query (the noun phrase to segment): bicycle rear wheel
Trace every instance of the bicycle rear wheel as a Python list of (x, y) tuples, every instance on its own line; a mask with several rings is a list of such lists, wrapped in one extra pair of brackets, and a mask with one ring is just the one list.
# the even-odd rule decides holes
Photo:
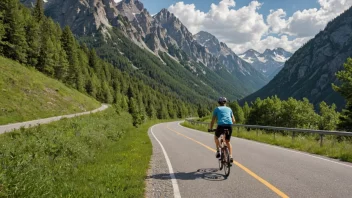
[(219, 170), (222, 170), (224, 165), (223, 166), (223, 161), (220, 157), (220, 159), (218, 159), (219, 165)]
[(223, 162), (224, 160), (223, 166), (226, 178), (228, 175), (229, 177), (231, 164), (230, 160), (229, 151), (227, 147), (224, 150), (224, 154), (223, 159), (224, 157)]

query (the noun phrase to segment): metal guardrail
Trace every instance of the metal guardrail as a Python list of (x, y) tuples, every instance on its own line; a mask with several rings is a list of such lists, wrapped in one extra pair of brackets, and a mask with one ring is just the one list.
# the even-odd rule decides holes
[[(320, 136), (320, 146), (324, 145), (323, 144), (323, 139), (324, 135), (334, 135), (339, 136), (352, 137), (352, 132), (333, 131), (317, 130), (304, 129), (296, 128), (290, 128), (280, 127), (268, 126), (252, 125), (234, 124), (231, 126), (236, 127), (237, 127), (239, 133), (239, 128), (242, 127), (256, 129), (263, 129), (277, 131), (289, 131), (293, 132), (292, 134), (292, 138), (294, 141), (295, 134), (298, 133), (306, 133), (319, 134)], [(193, 119), (186, 119), (186, 121), (191, 123), (194, 124), (201, 124), (208, 125), (211, 123), (205, 122), (196, 121)], [(274, 139), (275, 137), (275, 132), (274, 134)]]

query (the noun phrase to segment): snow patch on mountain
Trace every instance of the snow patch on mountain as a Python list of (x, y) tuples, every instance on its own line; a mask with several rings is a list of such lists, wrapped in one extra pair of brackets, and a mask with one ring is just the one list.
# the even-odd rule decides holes
[(271, 79), (274, 76), (281, 70), (284, 64), (292, 55), (290, 52), (288, 52), (281, 48), (277, 48), (272, 50), (268, 49), (263, 53), (260, 53), (252, 49), (247, 51), (244, 53), (239, 55), (239, 57), (248, 63), (249, 63), (255, 68), (263, 74)]
[(259, 56), (257, 58), (260, 62), (265, 63), (268, 61), (265, 57)]

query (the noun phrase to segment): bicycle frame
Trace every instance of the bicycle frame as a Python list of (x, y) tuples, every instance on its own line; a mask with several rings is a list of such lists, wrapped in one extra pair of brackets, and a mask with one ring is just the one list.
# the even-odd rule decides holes
[(221, 171), (224, 167), (225, 176), (227, 177), (228, 175), (229, 177), (231, 164), (230, 160), (229, 155), (229, 150), (226, 143), (225, 135), (229, 133), (229, 131), (225, 129), (224, 133), (221, 134), (219, 138), (220, 140), (220, 152), (221, 156), (219, 160), (219, 168)]

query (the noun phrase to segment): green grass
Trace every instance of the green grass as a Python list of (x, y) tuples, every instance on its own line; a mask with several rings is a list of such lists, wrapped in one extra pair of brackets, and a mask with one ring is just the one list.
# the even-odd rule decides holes
[[(293, 149), (306, 152), (325, 156), (341, 160), (342, 161), (352, 162), (352, 142), (347, 140), (345, 141), (337, 141), (335, 136), (324, 136), (323, 147), (320, 147), (319, 137), (315, 135), (296, 135), (293, 141), (292, 137), (290, 132), (289, 135), (284, 135), (280, 133), (276, 133), (274, 134), (259, 130), (252, 130), (248, 131), (243, 128), (238, 129), (234, 127), (232, 136), (265, 143)], [(209, 126), (203, 125), (193, 125), (187, 122), (181, 124), (186, 127), (195, 129), (206, 132)]]
[(125, 112), (116, 113), (114, 108), (109, 108), (108, 110), (95, 114), (78, 117), (71, 119), (64, 119), (54, 123), (33, 128), (20, 130), (0, 136), (0, 197), (143, 197), (145, 185), (144, 181), (146, 176), (152, 150), (152, 146), (147, 133), (147, 129), (158, 121), (150, 121), (137, 128), (133, 127), (131, 115)]
[(56, 80), (50, 78), (32, 68), (26, 67), (14, 61), (0, 56), (0, 125), (11, 123), (31, 120), (55, 116), (87, 111), (97, 108), (100, 106), (99, 102), (73, 89), (68, 88), (62, 83)]

